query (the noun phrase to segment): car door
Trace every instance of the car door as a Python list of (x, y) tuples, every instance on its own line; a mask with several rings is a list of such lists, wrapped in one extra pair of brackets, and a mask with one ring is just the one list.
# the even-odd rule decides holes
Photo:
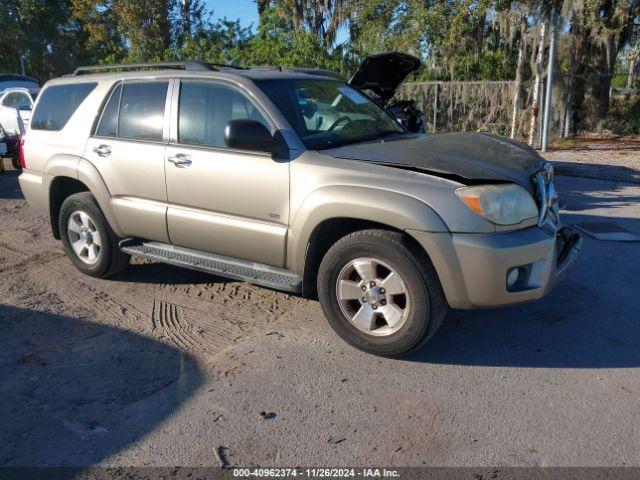
[(88, 141), (84, 156), (98, 169), (110, 193), (113, 210), (123, 235), (165, 242), (169, 241), (166, 225), (167, 199), (165, 181), (165, 152), (168, 136), (169, 80), (148, 81), (127, 81), (116, 85), (104, 107), (93, 136)]
[(277, 266), (284, 266), (289, 203), (289, 163), (274, 160), (270, 154), (244, 151), (227, 148), (224, 142), (224, 128), (231, 119), (253, 119), (261, 122), (273, 132), (273, 128), (264, 111), (238, 87), (222, 81), (184, 80), (174, 87), (176, 91), (172, 121), (171, 141), (167, 149), (166, 178), (169, 207), (167, 222), (170, 239), (173, 244)]

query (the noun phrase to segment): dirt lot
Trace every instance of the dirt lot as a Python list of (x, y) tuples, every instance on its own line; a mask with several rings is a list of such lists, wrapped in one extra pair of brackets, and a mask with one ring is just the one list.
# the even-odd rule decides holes
[[(0, 399), (0, 466), (91, 465), (218, 466), (215, 451), (219, 449), (230, 465), (290, 466), (413, 465), (479, 466), (502, 465), (640, 465), (640, 288), (640, 243), (601, 242), (586, 237), (582, 256), (574, 271), (549, 297), (537, 303), (499, 310), (450, 313), (437, 337), (420, 352), (405, 360), (387, 360), (361, 353), (344, 344), (328, 327), (317, 303), (241, 283), (137, 260), (127, 272), (111, 280), (94, 280), (75, 271), (50, 233), (46, 219), (28, 208), (18, 188), (16, 171), (0, 175)], [(622, 150), (584, 145), (578, 150), (553, 152), (548, 157), (558, 162), (564, 221), (613, 221), (640, 235), (640, 150), (633, 148)]]

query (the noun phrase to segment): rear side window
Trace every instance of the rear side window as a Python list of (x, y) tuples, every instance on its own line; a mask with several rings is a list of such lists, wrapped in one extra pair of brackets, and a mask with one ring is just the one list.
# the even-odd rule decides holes
[(226, 147), (224, 140), (224, 130), (229, 120), (242, 119), (251, 119), (261, 122), (269, 129), (269, 124), (253, 103), (244, 95), (238, 91), (229, 87), (213, 83), (183, 82), (180, 89), (179, 110), (178, 141), (183, 144), (208, 146), (213, 147)]
[(2, 102), (2, 105), (5, 106), (22, 110), (31, 108), (31, 100), (27, 94), (22, 92), (13, 92), (6, 95)]
[(115, 137), (117, 135), (118, 115), (122, 85), (118, 85), (113, 91), (104, 109), (97, 129), (96, 130), (96, 135), (101, 136)]
[(57, 131), (62, 129), (79, 106), (97, 85), (97, 83), (80, 83), (74, 84), (52, 86), (44, 90), (33, 116), (31, 123), (31, 129), (38, 130), (42, 130)]
[(165, 107), (168, 88), (168, 82), (149, 82), (147, 83), (135, 83), (123, 84), (120, 102), (117, 136), (121, 138), (161, 141), (162, 139)]

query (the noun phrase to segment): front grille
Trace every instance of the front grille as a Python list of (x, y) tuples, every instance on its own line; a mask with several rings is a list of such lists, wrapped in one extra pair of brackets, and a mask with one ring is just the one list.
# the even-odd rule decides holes
[(554, 169), (552, 164), (547, 162), (543, 166), (534, 176), (534, 182), (536, 189), (537, 197), (539, 208), (538, 226), (542, 227), (547, 221), (551, 221), (555, 227), (559, 224), (560, 220), (559, 216), (558, 197), (554, 182)]

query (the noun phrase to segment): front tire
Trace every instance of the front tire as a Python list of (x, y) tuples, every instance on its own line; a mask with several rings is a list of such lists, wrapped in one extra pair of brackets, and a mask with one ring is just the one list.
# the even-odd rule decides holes
[(447, 304), (435, 270), (426, 255), (412, 244), (405, 235), (398, 232), (383, 230), (364, 230), (347, 235), (333, 245), (322, 260), (318, 276), (318, 294), (323, 311), (333, 329), (346, 341), (357, 348), (377, 355), (394, 357), (401, 356), (421, 348), (435, 333), (444, 319), (447, 309)]
[(59, 229), (65, 252), (75, 266), (82, 272), (90, 276), (104, 278), (111, 276), (125, 269), (129, 263), (130, 256), (120, 251), (118, 244), (119, 239), (112, 230), (100, 209), (94, 196), (88, 192), (82, 192), (70, 196), (63, 202), (59, 217)]

